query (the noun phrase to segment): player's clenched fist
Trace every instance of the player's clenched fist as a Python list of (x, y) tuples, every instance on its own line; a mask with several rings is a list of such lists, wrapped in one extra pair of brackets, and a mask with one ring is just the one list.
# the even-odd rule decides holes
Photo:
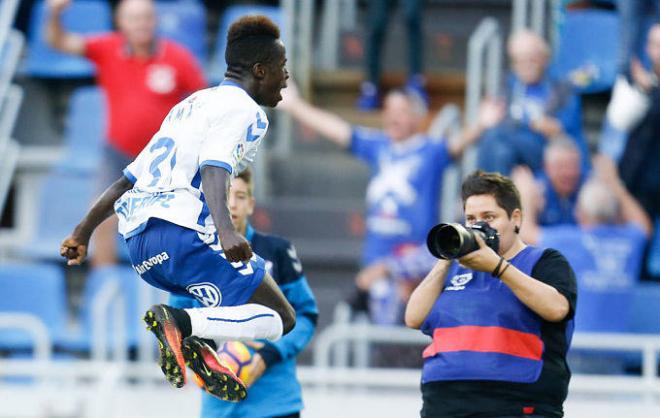
[(252, 256), (252, 250), (246, 239), (235, 231), (228, 231), (220, 235), (220, 242), (228, 261), (235, 262), (243, 261), (245, 262), (249, 261)]
[(71, 0), (48, 0), (47, 3), (48, 7), (53, 11), (57, 12), (63, 10), (69, 6), (71, 2)]
[(77, 239), (71, 236), (63, 240), (60, 249), (60, 253), (67, 261), (67, 265), (80, 265), (86, 256), (87, 252), (87, 243), (82, 243)]

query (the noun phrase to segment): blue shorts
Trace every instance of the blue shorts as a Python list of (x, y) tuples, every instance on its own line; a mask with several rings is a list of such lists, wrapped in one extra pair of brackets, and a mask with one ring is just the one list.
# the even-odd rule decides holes
[(174, 294), (192, 296), (206, 307), (243, 305), (248, 302), (256, 289), (262, 282), (265, 272), (265, 261), (255, 253), (249, 263), (238, 262), (232, 263), (225, 259), (217, 234), (208, 235), (156, 218), (151, 218), (145, 230), (131, 237), (126, 240), (133, 267), (144, 280), (151, 285)]

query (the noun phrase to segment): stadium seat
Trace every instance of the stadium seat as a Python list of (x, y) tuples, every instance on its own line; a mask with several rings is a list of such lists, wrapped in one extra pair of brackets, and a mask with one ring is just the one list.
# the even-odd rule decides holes
[(641, 283), (635, 289), (633, 293), (633, 300), (631, 316), (631, 323), (632, 331), (637, 333), (656, 334), (660, 334), (660, 315), (658, 315), (658, 307), (660, 307), (660, 283)]
[(43, 259), (60, 260), (59, 247), (61, 240), (67, 236), (82, 218), (90, 206), (92, 200), (94, 188), (94, 180), (91, 176), (66, 172), (56, 169), (47, 175), (40, 187), (37, 199), (37, 223), (33, 237), (28, 243), (21, 248), (21, 253), (29, 257)]
[(660, 277), (660, 216), (655, 218), (654, 223), (654, 234), (651, 240), (650, 247), (646, 261), (647, 265), (647, 269), (651, 276)]
[(566, 15), (561, 31), (558, 50), (553, 66), (555, 74), (561, 79), (570, 79), (582, 92), (589, 93), (605, 91), (612, 87), (617, 73), (617, 59), (619, 40), (619, 19), (615, 12), (593, 9), (569, 11)]
[(148, 307), (139, 306), (138, 301), (139, 286), (141, 282), (140, 278), (131, 267), (121, 266), (109, 266), (92, 270), (86, 281), (82, 297), (79, 321), (80, 325), (80, 332), (66, 344), (65, 348), (77, 351), (89, 352), (92, 348), (93, 328), (98, 327), (104, 327), (109, 352), (114, 346), (116, 337), (114, 330), (115, 325), (112, 317), (107, 317), (103, 323), (95, 323), (94, 308), (103, 289), (110, 283), (114, 282), (118, 283), (125, 302), (125, 322), (124, 327), (126, 334), (126, 348), (136, 348), (138, 340), (138, 332), (144, 332), (141, 320), (142, 315)]
[(98, 169), (101, 151), (104, 142), (106, 115), (105, 102), (103, 93), (98, 87), (82, 87), (73, 92), (70, 99), (64, 134), (65, 156), (59, 165), (61, 170), (83, 174), (95, 174)]
[[(42, 320), (48, 331), (52, 341), (56, 343), (63, 338), (66, 326), (66, 299), (65, 280), (62, 270), (54, 266), (42, 264), (17, 264), (3, 263), (0, 273), (0, 312), (4, 314), (9, 313), (25, 313), (34, 315)], [(12, 351), (17, 350), (28, 350), (33, 347), (33, 343), (29, 335), (22, 331), (16, 330), (0, 329), (0, 350)]]
[[(279, 7), (259, 6), (240, 5), (228, 7), (221, 18), (219, 29), (216, 40), (216, 45), (209, 72), (209, 78), (212, 84), (221, 81), (226, 70), (225, 55), (227, 33), (231, 24), (236, 20), (244, 15), (257, 14), (265, 15), (275, 22), (283, 31), (284, 18)], [(285, 38), (285, 34), (283, 32), (280, 37)]]
[(159, 19), (158, 26), (158, 32), (160, 36), (171, 39), (184, 46), (196, 57), (200, 65), (205, 65), (207, 60), (207, 51), (205, 43), (206, 25), (206, 12), (204, 7), (201, 3), (191, 0), (181, 0), (177, 1), (161, 1), (156, 4)]
[[(96, 73), (93, 64), (83, 58), (61, 53), (53, 49), (46, 43), (45, 34), (45, 23), (48, 16), (47, 7), (43, 1), (39, 1), (33, 6), (28, 37), (28, 53), (25, 64), (24, 70), (29, 76), (48, 78), (78, 78), (91, 77)], [(83, 34), (90, 34), (106, 32), (112, 29), (111, 9), (107, 1), (97, 0), (88, 0), (84, 1), (74, 1), (63, 13), (63, 26), (68, 30)]]

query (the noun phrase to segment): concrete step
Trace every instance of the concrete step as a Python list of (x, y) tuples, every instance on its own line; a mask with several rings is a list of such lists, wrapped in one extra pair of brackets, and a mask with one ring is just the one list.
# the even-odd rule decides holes
[[(360, 91), (360, 87), (363, 77), (361, 71), (351, 70), (339, 70), (330, 72), (324, 71), (315, 71), (312, 82), (312, 100), (315, 105), (334, 112), (338, 114), (354, 124), (370, 126), (380, 126), (381, 120), (381, 111), (367, 112), (358, 111), (355, 106)], [(461, 73), (440, 73), (427, 75), (427, 88), (430, 98), (430, 109), (432, 114), (448, 103), (455, 103), (462, 106), (464, 101), (465, 87), (465, 76)], [(406, 77), (404, 73), (386, 73), (383, 77), (383, 90), (387, 91), (405, 86)]]
[(332, 153), (308, 152), (298, 152), (287, 158), (270, 157), (269, 166), (269, 179), (273, 196), (304, 197), (311, 199), (318, 198), (333, 198), (363, 200), (369, 176), (369, 171), (365, 164), (345, 152), (330, 152)]

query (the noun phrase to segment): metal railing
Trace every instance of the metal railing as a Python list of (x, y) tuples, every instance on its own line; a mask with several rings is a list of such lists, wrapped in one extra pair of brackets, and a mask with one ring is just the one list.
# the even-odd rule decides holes
[(41, 362), (45, 362), (51, 359), (52, 351), (52, 344), (47, 327), (37, 316), (31, 314), (21, 313), (0, 313), (0, 329), (15, 329), (25, 331), (30, 337), (33, 342), (34, 354), (34, 361)]
[[(288, 35), (287, 44), (287, 55), (289, 59), (288, 69), (295, 80), (304, 96), (309, 96), (311, 81), (313, 45), (314, 0), (283, 0), (282, 7), (285, 18), (285, 31)], [(291, 153), (293, 137), (293, 124), (291, 116), (282, 112), (278, 112), (275, 131), (276, 141), (272, 150), (275, 155), (286, 158)], [(270, 187), (268, 180), (268, 166), (267, 155), (262, 154), (255, 163), (255, 197), (261, 201), (269, 195)]]
[(321, 27), (319, 45), (316, 58), (319, 68), (326, 70), (337, 70), (339, 62), (339, 41), (342, 29), (351, 29), (355, 28), (357, 19), (357, 2), (354, 0), (325, 1), (321, 21)]
[(22, 34), (11, 27), (18, 4), (17, 0), (4, 0), (0, 6), (0, 55), (2, 59), (0, 63), (0, 214), (3, 211), (18, 162), (20, 151), (18, 144), (10, 138), (13, 130), (23, 96), (22, 88), (11, 85), (11, 81), (16, 71), (24, 43), (24, 38)]
[[(97, 325), (92, 328), (92, 339), (91, 356), (94, 361), (105, 361), (111, 358), (119, 362), (125, 362), (128, 357), (127, 349), (126, 320), (126, 299), (123, 293), (120, 279), (107, 281), (98, 292), (92, 303), (93, 324)], [(111, 318), (112, 326), (112, 334), (114, 338), (113, 351), (112, 358), (110, 355), (107, 325)]]
[(549, 39), (552, 46), (556, 46), (558, 37), (557, 28), (560, 24), (561, 12), (562, 5), (560, 0), (512, 0), (511, 27), (511, 32), (514, 33), (519, 30), (527, 28), (533, 31), (543, 37)]
[[(457, 219), (458, 216), (456, 202), (459, 195), (461, 178), (460, 173), (460, 168), (457, 163), (453, 163), (444, 171), (441, 189), (439, 219), (444, 221)], [(434, 118), (429, 128), (428, 133), (431, 138), (443, 138), (446, 140), (453, 140), (455, 135), (460, 135), (462, 127), (461, 122), (461, 112), (459, 107), (454, 104), (446, 104), (438, 113)]]
[[(362, 385), (416, 388), (419, 384), (420, 371), (415, 369), (380, 369), (361, 366), (351, 368), (344, 364), (333, 364), (333, 359), (337, 358), (333, 350), (349, 347), (358, 347), (362, 344), (372, 343), (422, 346), (429, 344), (432, 339), (418, 331), (402, 327), (380, 326), (367, 324), (335, 323), (324, 330), (317, 336), (313, 353), (313, 368), (305, 371), (306, 375), (304, 381), (322, 384)], [(642, 355), (642, 376), (590, 375), (574, 374), (571, 384), (571, 389), (577, 392), (598, 394), (619, 393), (623, 392), (633, 394), (642, 395), (647, 402), (652, 402), (655, 396), (660, 394), (660, 378), (657, 374), (657, 356), (660, 352), (660, 335), (592, 333), (576, 333), (572, 342), (572, 349), (580, 349), (600, 351), (634, 352)], [(353, 353), (348, 352), (341, 355), (348, 357)]]
[(6, 94), (12, 79), (16, 71), (24, 43), (24, 38), (22, 34), (16, 30), (11, 30), (7, 38), (6, 43), (0, 45), (0, 53), (2, 56), (2, 60), (0, 70), (0, 98), (4, 98)]
[(19, 0), (2, 0), (2, 2), (0, 5), (0, 46), (4, 45), (7, 37), (9, 35), (17, 10), (18, 10)]
[[(502, 36), (499, 24), (493, 17), (487, 17), (482, 20), (470, 37), (468, 44), (467, 71), (465, 102), (465, 126), (471, 126), (477, 122), (480, 103), (484, 96), (494, 97), (498, 95), (501, 81), (502, 61)], [(462, 161), (462, 170), (464, 174), (473, 171), (476, 167), (477, 149), (473, 147), (465, 152)]]

